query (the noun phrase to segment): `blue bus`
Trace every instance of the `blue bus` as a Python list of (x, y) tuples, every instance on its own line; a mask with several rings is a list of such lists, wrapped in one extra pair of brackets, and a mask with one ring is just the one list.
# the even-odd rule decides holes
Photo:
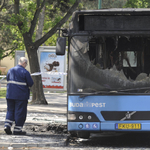
[(66, 38), (68, 43), (68, 57), (67, 92), (68, 107), (67, 122), (68, 131), (72, 134), (76, 134), (82, 138), (88, 138), (91, 133), (114, 132), (133, 132), (150, 131), (150, 76), (149, 78), (150, 70), (150, 9), (126, 9), (111, 9), (91, 10), (75, 11), (73, 14), (69, 29), (59, 29), (62, 36), (57, 38), (56, 55), (64, 55), (66, 44)]

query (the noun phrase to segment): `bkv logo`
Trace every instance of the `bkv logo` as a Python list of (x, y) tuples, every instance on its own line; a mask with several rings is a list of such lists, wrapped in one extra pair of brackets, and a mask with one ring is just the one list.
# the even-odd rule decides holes
[(105, 107), (106, 105), (106, 103), (91, 103), (85, 102), (87, 103), (69, 103), (69, 106), (72, 107)]

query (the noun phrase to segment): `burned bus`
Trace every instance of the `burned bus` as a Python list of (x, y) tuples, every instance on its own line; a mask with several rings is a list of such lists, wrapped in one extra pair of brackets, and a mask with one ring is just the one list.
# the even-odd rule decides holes
[(78, 137), (86, 138), (90, 137), (90, 133), (103, 132), (133, 132), (150, 131), (150, 54), (150, 9), (103, 9), (101, 10), (91, 10), (77, 11), (73, 13), (72, 20), (68, 29), (60, 29), (63, 37), (59, 37), (57, 40), (57, 46), (56, 51), (57, 55), (64, 55), (66, 44), (66, 37), (68, 40), (68, 52), (67, 97), (68, 102), (67, 121), (68, 131), (72, 134), (77, 133)]

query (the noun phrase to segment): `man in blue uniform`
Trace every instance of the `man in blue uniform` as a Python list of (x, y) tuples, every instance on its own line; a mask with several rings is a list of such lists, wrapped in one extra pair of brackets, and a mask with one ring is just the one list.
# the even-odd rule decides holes
[(12, 134), (11, 127), (14, 121), (15, 123), (13, 134), (16, 135), (24, 135), (27, 133), (24, 131), (22, 131), (23, 126), (25, 122), (27, 113), (27, 105), (30, 93), (30, 91), (29, 86), (30, 88), (33, 84), (33, 81), (30, 75), (30, 74), (25, 68), (27, 65), (27, 60), (25, 57), (21, 57), (19, 61), (18, 65), (10, 69), (7, 74), (7, 92), (6, 96), (7, 102), (7, 111), (5, 123), (4, 128), (4, 132), (5, 130), (6, 134)]

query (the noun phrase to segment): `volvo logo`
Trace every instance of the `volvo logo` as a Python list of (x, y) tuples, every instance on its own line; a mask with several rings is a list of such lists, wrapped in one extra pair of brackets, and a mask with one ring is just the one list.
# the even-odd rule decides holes
[(126, 119), (131, 119), (131, 115), (128, 111), (125, 115), (126, 117)]
[(127, 119), (131, 119), (131, 116), (137, 112), (135, 111), (131, 112), (131, 114), (128, 110), (127, 113), (126, 112), (125, 117), (120, 120), (122, 121)]

